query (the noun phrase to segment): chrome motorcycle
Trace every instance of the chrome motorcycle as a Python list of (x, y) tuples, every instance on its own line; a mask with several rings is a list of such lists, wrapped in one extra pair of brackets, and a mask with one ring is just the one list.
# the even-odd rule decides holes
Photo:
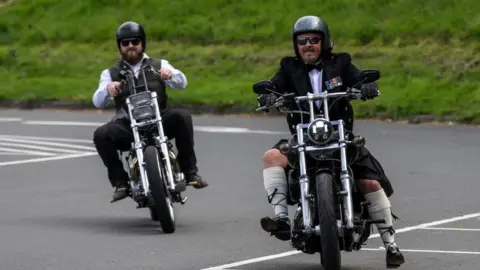
[[(177, 156), (169, 139), (165, 136), (157, 98), (157, 92), (149, 91), (146, 82), (145, 69), (160, 75), (152, 66), (146, 66), (140, 69), (145, 85), (135, 85), (134, 76), (132, 70), (122, 70), (120, 74), (123, 83), (127, 83), (129, 90), (129, 95), (126, 99), (127, 108), (134, 139), (130, 149), (125, 157), (125, 161), (128, 167), (130, 191), (129, 196), (138, 204), (136, 208), (149, 208), (151, 218), (159, 222), (164, 233), (173, 233), (176, 227), (173, 203), (179, 203), (183, 205), (188, 197), (182, 198), (181, 193), (186, 190), (186, 182), (178, 164)], [(137, 91), (140, 87), (143, 91)]]
[[(261, 81), (253, 85), (253, 91), (257, 94), (263, 94), (273, 92), (279, 95), (274, 105), (270, 106), (281, 112), (289, 114), (301, 113), (301, 123), (296, 126), (296, 134), (280, 146), (280, 151), (288, 157), (291, 168), (288, 174), (288, 193), (289, 205), (298, 205), (290, 231), (277, 233), (290, 233), (290, 244), (294, 248), (308, 254), (320, 253), (321, 263), (325, 270), (339, 270), (341, 266), (341, 250), (349, 252), (360, 250), (370, 236), (371, 224), (380, 223), (385, 223), (385, 220), (372, 220), (367, 209), (368, 204), (356, 188), (350, 166), (356, 158), (357, 147), (362, 147), (365, 143), (365, 139), (360, 136), (356, 136), (344, 129), (345, 124), (343, 120), (330, 121), (328, 99), (346, 98), (351, 99), (362, 99), (361, 91), (353, 87), (365, 83), (374, 82), (380, 78), (380, 72), (376, 70), (364, 70), (359, 73), (358, 84), (344, 92), (323, 92), (319, 94), (308, 93), (304, 96), (296, 96), (292, 93), (284, 94), (277, 93), (272, 82), (268, 80)], [(316, 100), (321, 100), (322, 104), (321, 114), (315, 115), (314, 104)], [(307, 100), (309, 107), (308, 111), (302, 110), (299, 104)], [(303, 118), (303, 114), (310, 114), (310, 119), (306, 124)], [(294, 102), (298, 106), (298, 111), (289, 109)], [(347, 148), (355, 154), (347, 157)], [(258, 111), (269, 110), (264, 106), (256, 109)]]

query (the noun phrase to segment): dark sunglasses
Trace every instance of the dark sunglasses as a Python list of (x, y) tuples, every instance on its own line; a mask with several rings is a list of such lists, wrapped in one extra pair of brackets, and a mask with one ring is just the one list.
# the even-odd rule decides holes
[(299, 45), (305, 45), (307, 44), (307, 40), (310, 44), (318, 44), (321, 40), (321, 38), (317, 37), (301, 37), (303, 38), (298, 38), (297, 41)]
[(140, 39), (124, 39), (120, 41), (121, 45), (125, 47), (129, 45), (130, 43), (135, 46), (139, 45), (141, 41)]

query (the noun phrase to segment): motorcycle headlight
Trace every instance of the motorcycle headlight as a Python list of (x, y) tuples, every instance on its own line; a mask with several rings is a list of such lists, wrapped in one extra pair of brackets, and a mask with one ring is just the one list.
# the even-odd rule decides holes
[(142, 121), (142, 120), (155, 118), (155, 110), (153, 106), (151, 105), (142, 105), (144, 106), (139, 106), (133, 109), (132, 110), (132, 116), (135, 120), (136, 121)]
[(152, 100), (151, 93), (149, 92), (142, 92), (130, 96), (128, 97), (132, 106), (135, 107), (142, 105), (150, 104), (151, 100)]
[(320, 145), (327, 143), (332, 137), (333, 131), (333, 127), (330, 122), (327, 121), (322, 119), (317, 119), (312, 122), (308, 127), (307, 132), (308, 138), (314, 143)]

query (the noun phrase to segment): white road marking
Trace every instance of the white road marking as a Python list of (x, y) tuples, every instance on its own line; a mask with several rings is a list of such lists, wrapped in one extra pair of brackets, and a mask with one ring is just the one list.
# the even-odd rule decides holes
[(24, 119), (20, 118), (14, 118), (0, 117), (0, 122), (20, 122)]
[[(0, 136), (0, 141), (9, 142), (16, 142), (30, 144), (46, 145), (51, 146), (64, 147), (76, 149), (81, 149), (86, 150), (93, 151), (97, 150), (93, 147), (77, 145), (62, 143), (43, 141), (37, 141), (38, 137), (36, 139), (35, 137), (29, 140), (23, 139), (14, 139), (14, 137), (9, 138)], [(91, 140), (89, 143), (92, 144)]]
[[(295, 250), (291, 251), (277, 254), (260, 257), (222, 265), (201, 269), (202, 270), (220, 270), (227, 269), (232, 267), (236, 267), (249, 264), (256, 263), (263, 261), (270, 260), (278, 258), (290, 256), (303, 253), (300, 251)], [(422, 229), (427, 227), (439, 225), (452, 222), (480, 217), (480, 212), (475, 213), (442, 220), (435, 221), (433, 222), (420, 224), (415, 226), (407, 227), (400, 229), (396, 230), (397, 235), (399, 233)], [(369, 239), (377, 238), (381, 235), (377, 234), (373, 234), (375, 235), (371, 235)]]
[(97, 127), (102, 125), (106, 123), (98, 122), (89, 122), (69, 121), (22, 121), (22, 124), (31, 125), (42, 125), (61, 126), (86, 126)]
[[(246, 128), (237, 127), (215, 126), (194, 126), (194, 130), (199, 132), (222, 133), (234, 133), (257, 134), (290, 134), (286, 131), (280, 131), (258, 130), (254, 130)], [(94, 122), (60, 121), (51, 121), (33, 120), (31, 121), (19, 121), (23, 124), (30, 125), (39, 125), (62, 126), (82, 126), (97, 127), (106, 123), (102, 122)]]
[(16, 161), (0, 162), (0, 167), (5, 166), (22, 164), (31, 163), (36, 163), (49, 161), (58, 160), (63, 160), (77, 158), (91, 156), (97, 155), (97, 153), (95, 152), (89, 152), (85, 153), (67, 155), (55, 156), (53, 157), (39, 158), (23, 160)]
[(10, 152), (0, 152), (0, 156), (17, 156), (30, 155), (34, 155), (34, 156), (38, 154), (25, 153), (22, 153), (18, 152), (20, 153)]
[[(0, 145), (7, 146), (16, 147), (16, 149), (23, 148), (40, 150), (49, 151), (54, 153), (56, 152), (73, 154), (74, 153), (81, 153), (80, 151), (70, 150), (65, 149), (48, 147), (32, 145), (27, 144), (23, 143), (24, 144), (19, 143), (3, 142), (0, 141)], [(49, 152), (44, 152), (47, 153)]]
[(86, 143), (93, 144), (93, 140), (77, 139), (66, 138), (50, 137), (40, 137), (32, 136), (14, 135), (0, 134), (0, 138), (14, 138), (29, 139), (39, 141), (48, 141), (65, 142), (82, 143)]
[[(35, 163), (48, 161), (68, 159), (95, 155), (97, 154), (94, 147), (90, 146), (71, 144), (74, 143), (87, 143), (92, 145), (94, 141), (88, 140), (71, 139), (63, 138), (41, 137), (28, 136), (8, 135), (0, 135), (0, 151), (3, 151), (2, 155), (17, 155), (22, 154), (26, 155), (49, 156), (42, 158), (35, 158), (23, 160), (8, 161), (0, 162), (0, 166), (16, 165), (20, 164)], [(42, 150), (44, 151), (35, 151), (30, 149)], [(58, 141), (61, 141), (65, 143), (59, 143)], [(9, 147), (1, 147), (2, 145)]]
[(434, 227), (429, 227), (427, 228), (422, 228), (420, 229), (427, 230), (439, 230), (456, 231), (480, 231), (480, 229), (474, 228), (456, 228)]
[(236, 133), (257, 134), (284, 134), (288, 132), (277, 131), (259, 130), (253, 130), (246, 128), (233, 127), (215, 126), (195, 126), (193, 130), (202, 132), (219, 133)]
[[(472, 251), (456, 251), (436, 250), (431, 250), (411, 249), (403, 249), (402, 247), (401, 251), (404, 252), (410, 252), (429, 253), (433, 253), (452, 254), (459, 254), (476, 255), (480, 255), (480, 252)], [(363, 251), (380, 251), (385, 252), (385, 248), (376, 248), (378, 249), (370, 248), (363, 248), (359, 251), (365, 250)]]
[(56, 154), (45, 152), (36, 151), (26, 150), (22, 150), (14, 148), (12, 148), (0, 147), (0, 151), (4, 151), (8, 153), (20, 153), (32, 155), (45, 156), (52, 156)]

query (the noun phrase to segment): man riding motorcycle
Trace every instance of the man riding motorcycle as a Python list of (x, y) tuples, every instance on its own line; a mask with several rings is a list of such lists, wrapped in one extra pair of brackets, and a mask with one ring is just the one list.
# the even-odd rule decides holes
[[(357, 82), (356, 75), (360, 72), (351, 62), (351, 56), (347, 53), (332, 53), (333, 44), (330, 39), (330, 33), (327, 25), (321, 18), (314, 16), (304, 16), (297, 20), (293, 28), (293, 44), (296, 57), (285, 56), (280, 62), (280, 68), (271, 80), (275, 87), (274, 91), (283, 94), (293, 92), (299, 95), (304, 95), (308, 92), (319, 93), (328, 89), (340, 87), (344, 92), (347, 86), (351, 87)], [(372, 219), (386, 219), (386, 224), (376, 224), (386, 249), (386, 262), (388, 268), (395, 268), (404, 263), (404, 258), (395, 242), (390, 201), (388, 197), (393, 194), (393, 189), (380, 164), (364, 146), (359, 151), (359, 158), (351, 165), (356, 184), (367, 202), (371, 202), (368, 209)], [(287, 157), (279, 151), (280, 143), (288, 141), (282, 139), (271, 149), (265, 152), (263, 157), (264, 167), (263, 174), (264, 186), (268, 196), (268, 200), (273, 206), (275, 215), (273, 218), (265, 217), (261, 219), (261, 225), (264, 230), (271, 233), (276, 231), (290, 229), (290, 222), (288, 217), (287, 186), (287, 180), (286, 173), (289, 168)], [(353, 130), (353, 108), (347, 100), (337, 100), (329, 112), (331, 120), (343, 119), (349, 132)], [(377, 83), (369, 83), (361, 85), (362, 96), (366, 99), (372, 99), (377, 96)], [(277, 95), (273, 93), (258, 95), (258, 100), (261, 106), (274, 104)], [(290, 131), (294, 135), (296, 124), (300, 123), (300, 116), (296, 114), (288, 114), (287, 120)], [(289, 236), (276, 236), (281, 240), (289, 240)], [(321, 109), (321, 101), (317, 101), (317, 112)]]
[(147, 65), (152, 65), (159, 74), (145, 70), (146, 82), (134, 82), (138, 85), (146, 84), (150, 90), (157, 93), (165, 133), (168, 138), (175, 138), (178, 151), (178, 161), (187, 182), (196, 188), (203, 188), (209, 185), (198, 174), (197, 162), (194, 148), (193, 127), (192, 118), (188, 111), (181, 109), (166, 109), (167, 99), (166, 86), (176, 89), (184, 89), (187, 84), (186, 76), (163, 59), (150, 58), (145, 52), (146, 46), (146, 35), (143, 27), (137, 23), (128, 21), (120, 25), (117, 31), (117, 44), (122, 59), (111, 68), (103, 70), (101, 74), (98, 87), (93, 96), (93, 103), (98, 108), (102, 108), (113, 99), (115, 103), (116, 113), (112, 120), (97, 128), (93, 135), (93, 141), (98, 153), (107, 169), (110, 182), (115, 189), (111, 203), (126, 198), (128, 194), (128, 174), (124, 169), (118, 154), (117, 150), (125, 151), (129, 150), (134, 139), (130, 124), (126, 102), (126, 98), (129, 94), (128, 84), (120, 82), (120, 70), (131, 69), (135, 75), (135, 81), (139, 80), (140, 69)]

